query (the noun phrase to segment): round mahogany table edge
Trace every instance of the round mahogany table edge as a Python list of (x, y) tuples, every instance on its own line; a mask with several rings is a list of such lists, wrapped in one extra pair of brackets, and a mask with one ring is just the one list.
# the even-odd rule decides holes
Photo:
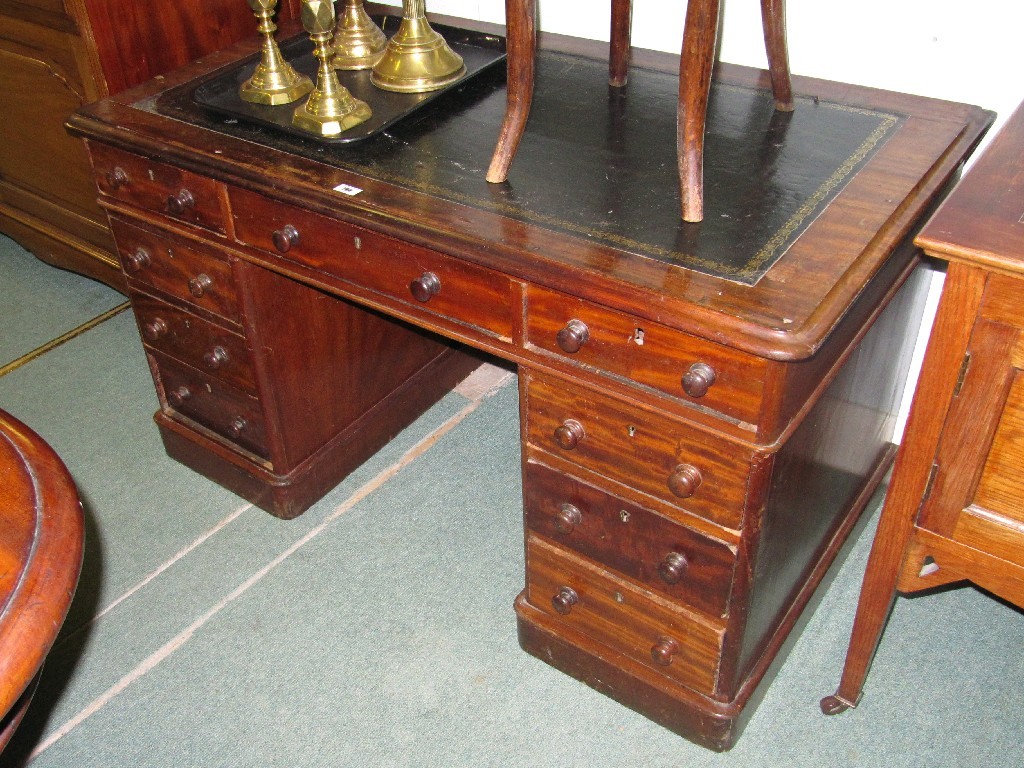
[(58, 635), (74, 595), (81, 569), (84, 545), (84, 515), (77, 488), (61, 458), (37, 433), (13, 416), (0, 409), (0, 570), (0, 646), (0, 751), (6, 745), (23, 716), (33, 694), (44, 661)]

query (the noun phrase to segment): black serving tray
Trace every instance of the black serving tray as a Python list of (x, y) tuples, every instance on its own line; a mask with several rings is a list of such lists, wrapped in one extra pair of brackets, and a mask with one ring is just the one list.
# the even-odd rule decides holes
[[(460, 86), (506, 59), (506, 39), (502, 37), (440, 24), (432, 23), (432, 28), (443, 36), (451, 48), (463, 58), (466, 69), (464, 76), (446, 87), (425, 93), (400, 93), (383, 90), (370, 83), (370, 70), (337, 71), (339, 82), (357, 98), (369, 104), (373, 112), (370, 119), (334, 137), (322, 137), (297, 129), (291, 121), (295, 109), (306, 97), (289, 104), (274, 106), (255, 104), (242, 100), (239, 95), (240, 85), (251, 76), (260, 57), (256, 53), (198, 86), (193, 93), (193, 102), (219, 116), (265, 125), (285, 133), (329, 144), (344, 144), (366, 140), (380, 133), (398, 121), (422, 109), (438, 97)], [(284, 58), (298, 70), (316, 80), (318, 64), (313, 54), (313, 46), (307, 35), (303, 34), (279, 45)], [(378, 15), (372, 18), (390, 38), (397, 30), (402, 18), (391, 15)]]

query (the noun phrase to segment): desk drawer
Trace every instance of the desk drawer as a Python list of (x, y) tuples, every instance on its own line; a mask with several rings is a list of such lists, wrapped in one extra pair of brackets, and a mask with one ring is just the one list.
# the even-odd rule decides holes
[(117, 218), (111, 218), (111, 225), (124, 271), (128, 277), (236, 323), (240, 322), (238, 293), (231, 266), (211, 248), (207, 248), (127, 223)]
[(221, 381), (157, 353), (149, 352), (155, 362), (165, 406), (212, 430), (231, 442), (264, 459), (269, 458), (265, 426), (260, 403), (256, 398)]
[(530, 372), (527, 384), (527, 439), (534, 446), (640, 491), (669, 502), (716, 523), (734, 529), (740, 528), (752, 453), (750, 449), (666, 416), (660, 416), (608, 395), (574, 383), (542, 378)]
[(527, 598), (530, 604), (566, 625), (680, 683), (708, 695), (713, 694), (717, 683), (724, 631), (714, 624), (701, 621), (694, 615), (653, 598), (636, 587), (609, 577), (604, 570), (530, 535), (527, 541)]
[(171, 356), (196, 369), (218, 378), (233, 386), (252, 392), (256, 391), (251, 360), (244, 337), (229, 331), (181, 309), (142, 293), (133, 292), (131, 298), (142, 338), (147, 346)]
[(514, 303), (511, 281), (504, 275), (448, 257), (436, 252), (322, 216), (305, 212), (249, 192), (232, 189), (230, 195), (237, 236), (240, 241), (386, 296), (413, 310), (444, 317), (505, 339), (512, 337)]
[(524, 464), (524, 503), (526, 522), (529, 529), (638, 581), (648, 588), (719, 618), (727, 615), (736, 558), (735, 552), (727, 545), (653, 512), (610, 495), (588, 484), (531, 461)]
[(225, 230), (217, 182), (181, 169), (117, 150), (102, 144), (89, 143), (97, 186), (102, 194), (136, 207), (223, 234)]
[(654, 388), (672, 396), (730, 416), (748, 424), (759, 423), (768, 361), (654, 323), (648, 322), (559, 293), (532, 286), (528, 290), (527, 323), (527, 344), (570, 361), (597, 369)]

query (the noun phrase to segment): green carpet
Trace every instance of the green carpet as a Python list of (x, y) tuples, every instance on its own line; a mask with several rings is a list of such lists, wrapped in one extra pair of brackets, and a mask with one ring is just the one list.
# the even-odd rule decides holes
[(0, 234), (0, 363), (0, 369), (107, 310), (125, 302), (125, 297), (104, 285), (66, 271), (55, 269), (36, 259), (6, 236)]
[[(721, 756), (696, 747), (520, 651), (511, 603), (523, 584), (517, 393), (513, 382), (483, 396), (451, 393), (298, 520), (278, 521), (165, 457), (151, 417), (157, 403), (132, 317), (122, 312), (0, 378), (0, 405), (37, 430), (63, 456), (85, 499), (89, 540), (82, 580), (64, 632), (48, 661), (41, 689), (0, 765), (13, 765), (33, 751), (32, 767), (267, 766), (666, 766), (1020, 766), (1024, 729), (1017, 705), (1023, 680), (1024, 615), (969, 587), (897, 602), (859, 708), (830, 719), (820, 714), (817, 701), (837, 685), (873, 527), (862, 532), (734, 750)], [(0, 351), (12, 359), (122, 300), (91, 281), (41, 265), (7, 240), (0, 240), (0, 271), (5, 276), (0, 312)], [(19, 294), (39, 290), (59, 297), (60, 319), (43, 300)]]

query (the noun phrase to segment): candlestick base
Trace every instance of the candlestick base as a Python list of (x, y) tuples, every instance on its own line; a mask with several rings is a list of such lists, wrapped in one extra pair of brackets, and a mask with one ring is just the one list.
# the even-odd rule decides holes
[(387, 44), (387, 38), (383, 32), (373, 21), (365, 11), (363, 0), (345, 0), (344, 8), (338, 16), (332, 44), (334, 54), (333, 65), (337, 70), (355, 70), (368, 69), (378, 62), (383, 55)]
[(371, 81), (375, 86), (385, 90), (410, 93), (426, 92), (443, 88), (463, 77), (466, 71), (462, 58), (450, 48), (441, 35), (431, 28), (426, 18), (423, 0), (403, 0), (404, 16), (398, 30), (388, 43), (383, 56), (372, 68)]

